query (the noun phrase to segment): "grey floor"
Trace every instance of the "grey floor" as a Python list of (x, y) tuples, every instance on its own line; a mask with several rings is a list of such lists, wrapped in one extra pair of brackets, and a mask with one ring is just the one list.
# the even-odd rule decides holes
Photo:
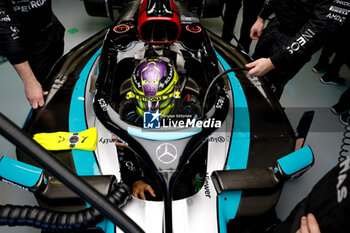
[[(315, 155), (315, 164), (309, 171), (297, 180), (290, 181), (286, 184), (279, 201), (277, 205), (277, 211), (278, 215), (281, 219), (285, 218), (298, 201), (305, 197), (317, 180), (336, 164), (344, 128), (339, 122), (337, 117), (330, 112), (329, 107), (336, 103), (340, 95), (350, 83), (350, 71), (347, 67), (343, 67), (341, 71), (341, 76), (347, 79), (347, 84), (343, 86), (333, 86), (320, 84), (319, 76), (311, 71), (312, 66), (317, 62), (320, 52), (317, 52), (312, 59), (296, 76), (293, 80), (288, 83), (281, 99), (281, 104), (286, 108), (286, 112), (293, 126), (296, 126), (303, 111), (310, 110), (316, 110), (315, 118), (308, 137), (306, 143), (311, 146)], [(86, 14), (82, 1), (74, 0), (54, 0), (53, 5), (54, 11), (66, 28), (65, 43), (65, 50), (66, 52), (87, 38), (110, 24), (108, 19), (91, 17)], [(0, 111), (5, 115), (15, 122), (18, 126), (22, 126), (30, 109), (29, 105), (24, 94), (23, 84), (10, 64), (8, 62), (0, 65)], [(36, 201), (30, 193), (0, 182), (0, 205), (8, 204), (31, 205), (36, 205)], [(0, 156), (4, 155), (15, 158), (15, 149), (4, 138), (0, 136)], [(202, 20), (203, 25), (220, 35), (222, 24), (221, 19), (208, 19)], [(39, 232), (39, 230), (25, 227), (0, 227), (0, 232), (5, 233), (30, 233)], [(66, 31), (73, 28), (79, 29), (77, 33), (71, 34)], [(239, 17), (235, 31), (239, 33), (239, 26), (242, 22)], [(253, 51), (254, 44), (253, 42), (251, 49)]]

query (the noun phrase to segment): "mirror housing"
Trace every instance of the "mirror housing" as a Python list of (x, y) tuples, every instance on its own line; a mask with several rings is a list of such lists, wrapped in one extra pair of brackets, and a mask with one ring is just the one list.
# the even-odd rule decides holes
[(224, 191), (251, 189), (258, 189), (271, 188), (277, 186), (282, 182), (291, 178), (298, 177), (309, 169), (313, 165), (314, 161), (313, 153), (310, 147), (306, 146), (277, 160), (274, 166), (266, 168), (252, 168), (236, 170), (230, 170), (214, 171), (211, 176), (218, 195), (219, 195)]

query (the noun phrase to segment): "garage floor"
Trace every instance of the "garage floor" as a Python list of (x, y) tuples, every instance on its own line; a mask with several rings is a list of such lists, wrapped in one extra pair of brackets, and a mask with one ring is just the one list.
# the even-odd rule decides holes
[[(341, 76), (347, 79), (347, 84), (343, 86), (322, 85), (319, 80), (320, 76), (311, 71), (312, 66), (316, 63), (320, 52), (318, 52), (313, 57), (312, 61), (306, 65), (286, 87), (283, 95), (281, 99), (281, 103), (295, 128), (303, 112), (309, 110), (315, 110), (316, 112), (313, 124), (307, 139), (306, 144), (311, 146), (315, 155), (315, 164), (309, 171), (297, 180), (290, 181), (286, 184), (277, 207), (277, 211), (278, 215), (281, 219), (285, 218), (298, 201), (305, 197), (317, 180), (321, 177), (332, 167), (336, 164), (341, 143), (342, 135), (345, 128), (339, 122), (337, 117), (330, 112), (329, 107), (336, 103), (340, 95), (350, 83), (350, 70), (344, 66), (341, 72)], [(109, 19), (91, 17), (86, 14), (82, 1), (74, 0), (54, 0), (53, 5), (54, 11), (63, 24), (67, 29), (65, 37), (65, 50), (66, 52), (87, 38), (110, 24)], [(14, 121), (18, 126), (22, 126), (30, 109), (29, 105), (25, 97), (22, 82), (10, 64), (7, 62), (0, 65), (0, 108), (2, 113)], [(0, 204), (37, 205), (34, 197), (28, 192), (0, 182)], [(15, 149), (4, 138), (0, 136), (0, 155), (4, 155), (15, 158)], [(39, 230), (25, 227), (0, 227), (0, 232), (5, 233), (30, 233), (39, 232)], [(202, 21), (203, 25), (220, 35), (222, 23), (220, 19), (206, 19)], [(239, 25), (235, 31), (239, 32)], [(241, 23), (239, 18), (237, 25)], [(251, 50), (253, 52), (253, 44)]]

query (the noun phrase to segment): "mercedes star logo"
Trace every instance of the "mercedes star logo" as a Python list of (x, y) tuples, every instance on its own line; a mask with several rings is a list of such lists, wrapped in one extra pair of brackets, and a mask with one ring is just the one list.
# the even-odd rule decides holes
[(169, 143), (164, 143), (160, 145), (159, 145), (156, 150), (156, 155), (159, 161), (160, 161), (165, 164), (169, 164), (173, 162), (177, 159), (177, 150), (175, 146)]

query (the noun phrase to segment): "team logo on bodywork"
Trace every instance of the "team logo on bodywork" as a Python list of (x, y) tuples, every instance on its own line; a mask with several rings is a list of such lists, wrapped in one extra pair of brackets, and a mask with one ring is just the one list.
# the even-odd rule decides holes
[(160, 145), (159, 145), (156, 150), (156, 155), (159, 161), (165, 164), (169, 164), (173, 162), (177, 159), (177, 150), (175, 146), (169, 143), (164, 143)]

